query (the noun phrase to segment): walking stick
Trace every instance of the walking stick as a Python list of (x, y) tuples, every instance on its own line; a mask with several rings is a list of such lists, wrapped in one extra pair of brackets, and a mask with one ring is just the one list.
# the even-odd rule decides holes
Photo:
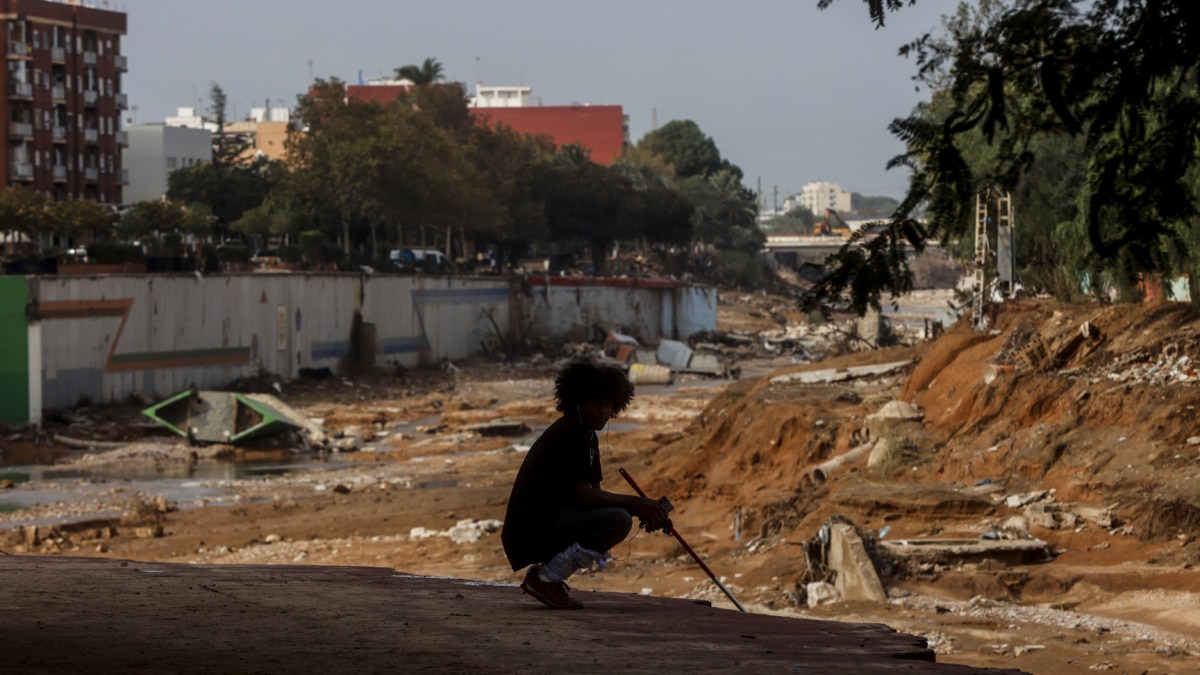
[[(700, 558), (675, 529), (668, 520), (663, 528), (665, 532), (673, 536), (685, 550), (718, 587), (742, 613), (747, 611)], [(620, 475), (626, 480), (639, 496), (646, 498), (647, 496), (640, 488), (631, 476), (622, 468), (618, 468)]]

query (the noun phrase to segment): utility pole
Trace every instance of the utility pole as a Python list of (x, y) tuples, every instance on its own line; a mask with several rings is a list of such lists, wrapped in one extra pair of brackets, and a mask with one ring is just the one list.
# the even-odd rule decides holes
[(773, 205), (774, 213), (778, 213), (779, 206), (778, 199), (779, 190), (777, 184), (774, 188), (774, 201)]

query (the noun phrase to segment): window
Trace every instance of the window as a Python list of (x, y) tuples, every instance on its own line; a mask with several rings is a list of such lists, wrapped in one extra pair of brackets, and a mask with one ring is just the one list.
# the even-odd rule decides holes
[(175, 170), (178, 166), (178, 159), (174, 157), (167, 157), (167, 170), (171, 171)]

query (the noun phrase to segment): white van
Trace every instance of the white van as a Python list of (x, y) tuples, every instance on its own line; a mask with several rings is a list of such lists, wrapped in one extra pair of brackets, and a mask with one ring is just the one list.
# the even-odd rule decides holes
[(393, 262), (404, 262), (412, 264), (418, 263), (427, 260), (432, 260), (436, 265), (441, 266), (447, 265), (449, 261), (443, 252), (435, 249), (398, 249), (390, 251), (390, 257)]

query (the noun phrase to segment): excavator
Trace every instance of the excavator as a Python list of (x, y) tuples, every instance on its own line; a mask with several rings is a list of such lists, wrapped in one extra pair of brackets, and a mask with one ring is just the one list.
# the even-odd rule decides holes
[(815, 234), (822, 236), (849, 236), (851, 231), (850, 227), (834, 209), (826, 208), (824, 220), (815, 224)]

